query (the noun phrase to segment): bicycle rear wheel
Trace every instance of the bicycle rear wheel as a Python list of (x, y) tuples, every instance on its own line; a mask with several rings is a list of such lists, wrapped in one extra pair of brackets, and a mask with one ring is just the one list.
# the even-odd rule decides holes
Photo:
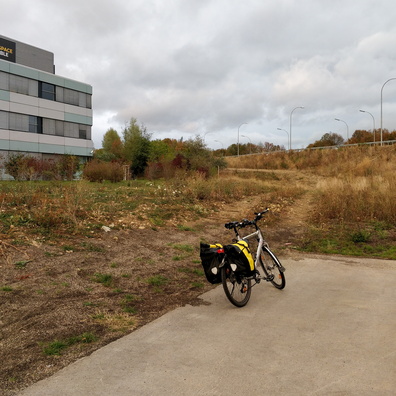
[(275, 288), (279, 289), (283, 289), (286, 284), (284, 273), (284, 267), (280, 263), (275, 254), (271, 252), (267, 247), (263, 247), (262, 251), (260, 255), (260, 266), (266, 277), (271, 279), (270, 281)]
[(221, 275), (223, 288), (228, 299), (232, 304), (238, 307), (242, 307), (246, 305), (250, 299), (251, 293), (251, 280), (240, 276), (234, 273), (229, 266), (226, 265), (221, 268)]

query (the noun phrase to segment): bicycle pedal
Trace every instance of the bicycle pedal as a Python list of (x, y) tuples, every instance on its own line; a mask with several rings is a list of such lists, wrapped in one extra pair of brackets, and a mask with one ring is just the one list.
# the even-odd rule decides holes
[(268, 282), (270, 282), (274, 280), (274, 275), (271, 275), (266, 278), (264, 279)]

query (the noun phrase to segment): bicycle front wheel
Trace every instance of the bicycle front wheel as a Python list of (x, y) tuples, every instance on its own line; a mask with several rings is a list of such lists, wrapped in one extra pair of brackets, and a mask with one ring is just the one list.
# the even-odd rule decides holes
[(246, 305), (250, 299), (251, 293), (251, 280), (236, 274), (229, 266), (225, 265), (225, 266), (221, 268), (221, 275), (223, 288), (226, 295), (229, 301), (234, 305), (238, 307), (242, 307)]
[(278, 289), (282, 289), (285, 287), (286, 283), (283, 266), (280, 263), (277, 257), (267, 248), (264, 246), (260, 255), (260, 266), (266, 277), (269, 278), (272, 285)]

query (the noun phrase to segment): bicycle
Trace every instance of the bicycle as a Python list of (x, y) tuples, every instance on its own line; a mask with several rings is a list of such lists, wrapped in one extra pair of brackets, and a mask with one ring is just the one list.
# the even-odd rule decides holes
[[(282, 289), (286, 286), (286, 281), (284, 273), (285, 269), (276, 256), (270, 249), (257, 223), (269, 209), (263, 211), (255, 214), (254, 220), (250, 221), (245, 219), (240, 222), (235, 221), (224, 224), (226, 229), (234, 230), (237, 242), (243, 240), (247, 242), (256, 239), (258, 244), (256, 252), (253, 256), (255, 269), (253, 274), (242, 274), (234, 272), (227, 254), (224, 254), (223, 258), (219, 266), (223, 288), (228, 299), (232, 304), (238, 307), (244, 307), (248, 302), (251, 295), (252, 287), (264, 280), (270, 283), (278, 289)], [(249, 226), (256, 228), (254, 232), (243, 237), (240, 235), (239, 230)]]

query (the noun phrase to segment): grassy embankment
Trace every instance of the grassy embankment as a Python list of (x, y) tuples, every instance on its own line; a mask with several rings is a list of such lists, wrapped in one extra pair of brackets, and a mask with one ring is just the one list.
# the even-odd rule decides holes
[(334, 253), (396, 259), (395, 227), (396, 223), (396, 146), (370, 147), (364, 145), (350, 148), (321, 150), (308, 150), (293, 153), (281, 152), (267, 155), (248, 156), (228, 159), (229, 167), (257, 169), (286, 169), (300, 171), (319, 178), (311, 189), (309, 224), (305, 237), (300, 246), (301, 250), (323, 253)]

